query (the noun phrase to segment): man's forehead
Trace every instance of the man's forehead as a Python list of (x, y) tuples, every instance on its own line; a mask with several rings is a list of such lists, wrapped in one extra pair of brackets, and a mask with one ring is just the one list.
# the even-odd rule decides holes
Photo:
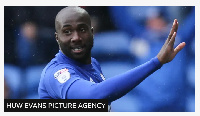
[(80, 22), (87, 23), (90, 25), (90, 20), (89, 16), (86, 11), (80, 8), (72, 7), (67, 8), (69, 7), (66, 8), (61, 10), (57, 16), (56, 19), (61, 25), (68, 24), (76, 22)]

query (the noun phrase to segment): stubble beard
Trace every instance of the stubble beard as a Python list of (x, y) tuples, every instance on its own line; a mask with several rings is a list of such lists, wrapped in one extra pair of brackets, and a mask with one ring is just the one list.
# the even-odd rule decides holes
[(87, 63), (91, 62), (91, 51), (93, 47), (93, 43), (94, 45), (93, 40), (92, 38), (92, 41), (89, 42), (89, 44), (87, 44), (85, 48), (85, 52), (81, 54), (75, 54), (71, 51), (73, 50), (68, 47), (65, 47), (67, 46), (63, 44), (59, 44), (59, 47), (62, 52), (68, 57), (76, 61), (84, 64), (89, 64)]

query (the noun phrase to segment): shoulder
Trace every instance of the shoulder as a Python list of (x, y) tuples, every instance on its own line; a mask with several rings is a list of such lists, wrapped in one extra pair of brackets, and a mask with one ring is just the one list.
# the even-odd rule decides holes
[(99, 63), (96, 59), (92, 57), (91, 60), (92, 60), (92, 64), (99, 65)]
[(92, 58), (92, 63), (94, 67), (95, 67), (102, 73), (101, 67), (98, 61), (94, 58)]
[(72, 74), (76, 73), (75, 72), (75, 70), (73, 66), (69, 64), (65, 64), (60, 62), (53, 62), (55, 61), (51, 62), (48, 64), (47, 65), (44, 69), (42, 73), (43, 78), (44, 77), (48, 77), (46, 78), (52, 77), (56, 78), (58, 76), (59, 72), (60, 74), (64, 72), (68, 72)]
[(80, 79), (80, 78), (76, 73), (71, 65), (67, 64), (59, 63), (55, 63), (55, 62), (53, 63), (49, 63), (44, 69), (41, 76), (40, 87), (41, 88), (43, 88), (51, 97), (52, 98), (57, 99), (61, 99), (65, 98), (65, 96), (66, 92), (72, 83), (78, 79)]

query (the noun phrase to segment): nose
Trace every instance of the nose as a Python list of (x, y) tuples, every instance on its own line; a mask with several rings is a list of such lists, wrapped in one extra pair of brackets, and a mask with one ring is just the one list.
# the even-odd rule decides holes
[(81, 41), (81, 37), (80, 37), (78, 32), (76, 30), (73, 34), (71, 41), (73, 43), (77, 43), (75, 42)]

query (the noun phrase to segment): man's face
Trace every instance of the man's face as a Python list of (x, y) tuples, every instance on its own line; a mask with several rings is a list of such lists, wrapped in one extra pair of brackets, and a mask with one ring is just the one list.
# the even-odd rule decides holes
[(87, 60), (91, 58), (91, 50), (93, 46), (93, 31), (90, 24), (90, 19), (86, 16), (82, 14), (74, 12), (70, 12), (66, 15), (63, 15), (59, 20), (60, 25), (58, 31), (56, 35), (57, 36), (56, 38), (60, 47), (60, 48), (64, 54), (72, 59), (77, 60), (80, 62), (88, 62), (84, 60)]

